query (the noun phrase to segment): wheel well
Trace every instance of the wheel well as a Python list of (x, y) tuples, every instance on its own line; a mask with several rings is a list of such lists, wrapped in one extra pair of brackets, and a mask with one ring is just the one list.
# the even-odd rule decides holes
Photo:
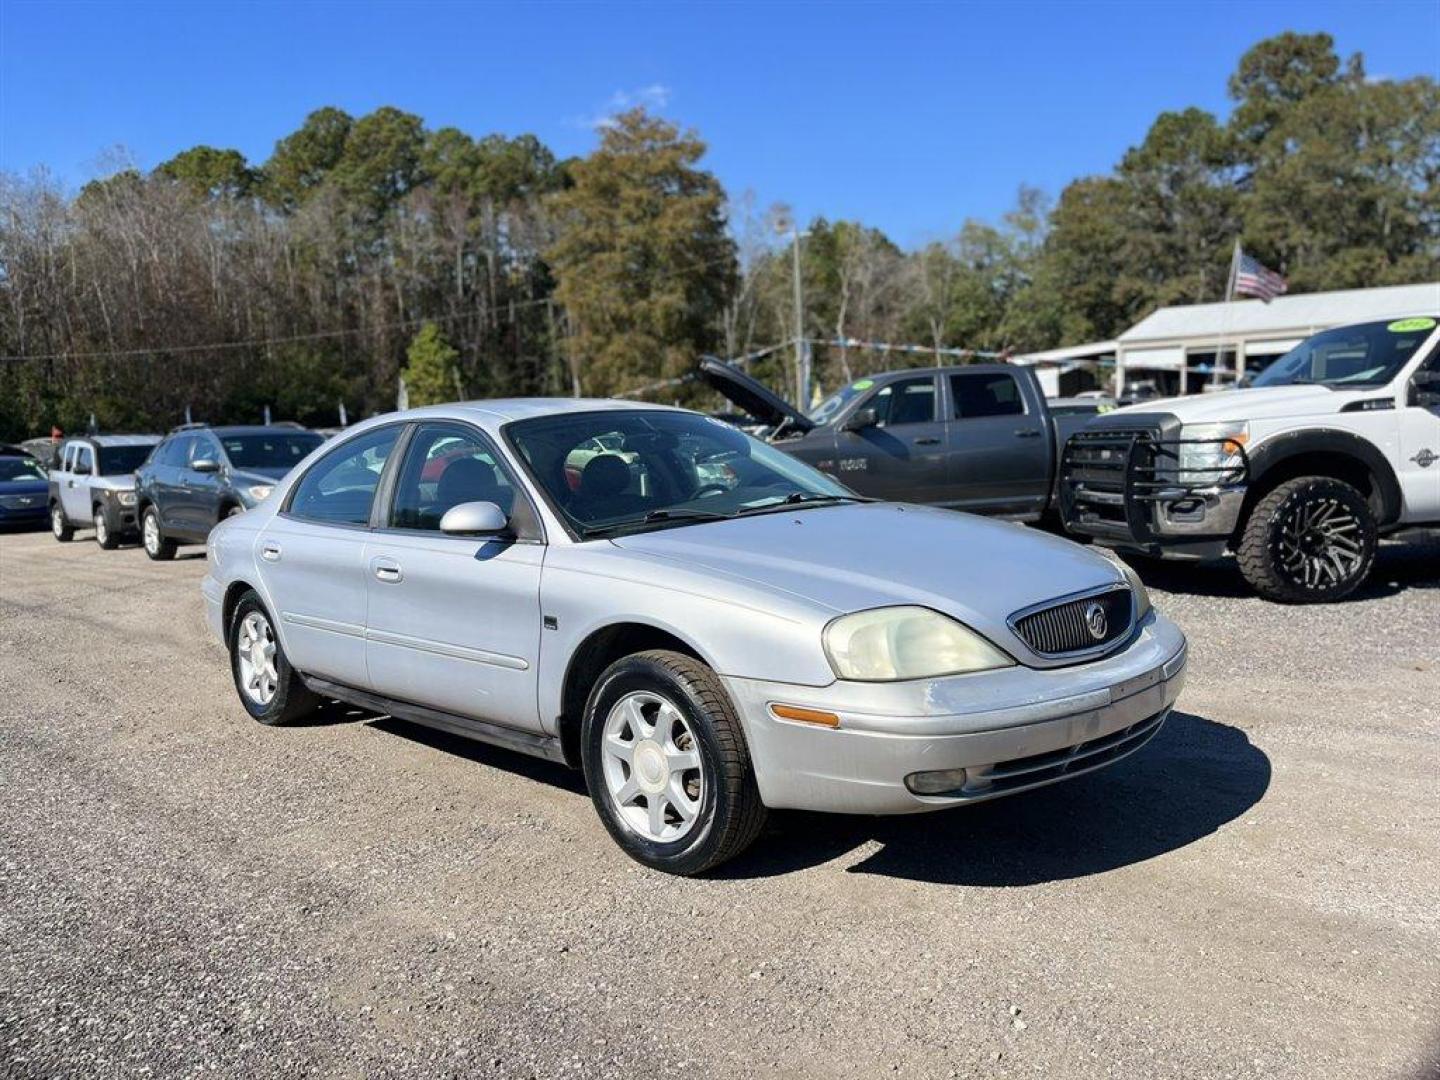
[(1242, 530), (1255, 504), (1276, 487), (1289, 480), (1304, 476), (1322, 476), (1343, 481), (1356, 488), (1366, 499), (1377, 521), (1383, 523), (1386, 516), (1385, 496), (1372, 469), (1361, 459), (1340, 451), (1317, 451), (1298, 454), (1282, 459), (1266, 470), (1258, 481), (1249, 487), (1240, 516), (1238, 528)]
[(236, 581), (227, 587), (222, 602), (222, 626), (226, 631), (228, 643), (228, 633), (231, 619), (241, 597), (247, 592), (254, 588), (245, 581)]
[(676, 636), (651, 625), (635, 623), (619, 623), (602, 628), (592, 633), (580, 645), (572, 656), (566, 672), (562, 697), (562, 711), (558, 721), (558, 728), (566, 761), (576, 768), (580, 766), (580, 729), (586, 702), (596, 680), (609, 665), (622, 657), (654, 649), (668, 649), (703, 660), (694, 648)]

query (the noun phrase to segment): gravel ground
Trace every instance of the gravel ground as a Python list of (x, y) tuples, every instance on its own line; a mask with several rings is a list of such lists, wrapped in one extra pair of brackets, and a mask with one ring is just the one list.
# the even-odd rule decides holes
[(269, 730), (249, 721), (234, 698), (223, 650), (205, 635), (198, 589), (204, 558), (151, 564), (141, 552), (25, 534), (0, 536), (0, 1067), (6, 1076), (712, 1076), (1437, 1077), (1440, 1058), (1440, 536), (1385, 547), (1373, 585), (1352, 603), (1286, 609), (1249, 597), (1228, 568), (1143, 566), (1158, 605), (1185, 626), (1192, 644), (1190, 681), (1177, 713), (1147, 749), (1112, 769), (1029, 795), (926, 818), (877, 819), (777, 814), (754, 851), (708, 880), (674, 880), (630, 864), (603, 834), (576, 773), (338, 708), (303, 728)]

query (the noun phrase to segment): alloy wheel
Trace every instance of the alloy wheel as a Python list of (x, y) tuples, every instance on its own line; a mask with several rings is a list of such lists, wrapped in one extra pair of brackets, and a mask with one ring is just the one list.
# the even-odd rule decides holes
[(1353, 512), (1337, 499), (1326, 497), (1296, 503), (1279, 523), (1277, 542), (1280, 568), (1291, 581), (1307, 590), (1331, 588), (1345, 582), (1360, 571), (1365, 558), (1361, 524)]
[(669, 843), (688, 835), (699, 818), (705, 792), (705, 778), (699, 746), (689, 722), (674, 704), (654, 692), (636, 691), (618, 700), (605, 720), (601, 745), (603, 774), (608, 795), (621, 820), (634, 832), (649, 841)]
[(153, 513), (147, 513), (143, 520), (142, 528), (144, 545), (147, 552), (152, 556), (158, 553), (160, 546), (160, 537), (158, 523)]
[(97, 543), (103, 546), (108, 542), (108, 528), (103, 512), (97, 512), (94, 516), (94, 526)]
[(258, 611), (250, 611), (243, 619), (236, 637), (235, 649), (242, 690), (251, 701), (262, 707), (267, 706), (275, 694), (279, 683), (276, 661), (276, 643), (273, 630), (267, 618)]
[(53, 535), (57, 538), (62, 538), (66, 530), (66, 524), (63, 511), (60, 506), (56, 505), (51, 509), (51, 525)]

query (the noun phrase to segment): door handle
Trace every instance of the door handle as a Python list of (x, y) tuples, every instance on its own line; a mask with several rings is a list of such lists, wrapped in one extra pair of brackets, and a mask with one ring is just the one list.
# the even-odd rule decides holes
[(265, 543), (262, 547), (261, 552), (262, 558), (271, 562), (276, 562), (280, 560), (282, 552), (279, 544), (269, 543)]
[(75, 487), (75, 480), (71, 479), (67, 481), (67, 486), (72, 489)]
[(1036, 438), (1041, 435), (1041, 431), (1037, 429), (1017, 429), (1014, 433), (1015, 437), (1020, 438)]
[(914, 440), (914, 445), (920, 446), (937, 445), (942, 441), (939, 437), (922, 437)]
[(404, 578), (399, 564), (390, 559), (376, 558), (371, 564), (375, 577), (382, 582), (391, 583), (399, 583)]

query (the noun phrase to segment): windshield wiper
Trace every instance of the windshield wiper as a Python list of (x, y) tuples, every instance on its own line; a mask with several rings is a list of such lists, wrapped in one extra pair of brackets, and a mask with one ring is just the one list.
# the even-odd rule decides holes
[(759, 505), (742, 508), (736, 514), (745, 515), (785, 509), (793, 506), (807, 504), (819, 504), (839, 502), (867, 502), (875, 500), (853, 495), (831, 495), (796, 491), (779, 500)]
[(692, 522), (728, 520), (735, 515), (719, 512), (681, 508), (660, 508), (649, 511), (641, 518), (628, 520), (602, 525), (586, 526), (581, 529), (581, 535), (586, 537), (597, 536), (650, 524), (669, 522)]

